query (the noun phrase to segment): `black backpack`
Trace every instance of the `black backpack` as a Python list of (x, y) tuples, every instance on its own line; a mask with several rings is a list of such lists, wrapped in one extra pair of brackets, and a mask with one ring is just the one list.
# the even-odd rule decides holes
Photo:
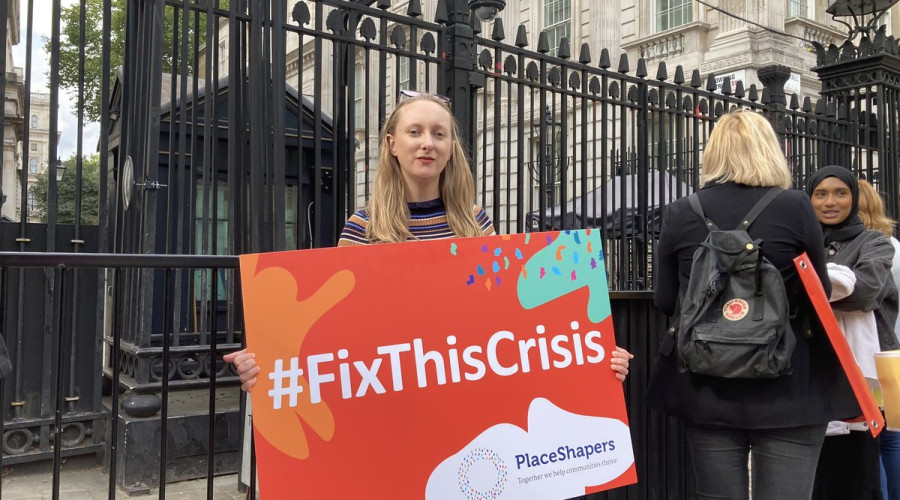
[(694, 253), (691, 274), (682, 302), (677, 342), (682, 371), (727, 378), (772, 378), (790, 372), (790, 360), (796, 341), (790, 325), (790, 314), (786, 291), (781, 273), (762, 255), (762, 239), (753, 240), (747, 230), (757, 217), (782, 190), (773, 187), (747, 214), (737, 229), (722, 231), (705, 216), (696, 193), (689, 196), (689, 200), (693, 210), (706, 224), (709, 234)]

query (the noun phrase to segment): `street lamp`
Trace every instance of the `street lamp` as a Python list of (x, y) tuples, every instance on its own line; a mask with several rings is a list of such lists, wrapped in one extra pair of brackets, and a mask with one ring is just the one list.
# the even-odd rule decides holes
[(505, 0), (469, 0), (468, 3), (469, 9), (474, 12), (476, 16), (483, 22), (489, 22), (494, 20), (497, 16), (505, 7)]
[(56, 163), (56, 178), (57, 182), (61, 181), (63, 177), (66, 167), (64, 163), (57, 158)]
[[(848, 40), (853, 40), (857, 34), (862, 34), (877, 30), (879, 19), (895, 4), (900, 0), (829, 0), (826, 12), (832, 15), (834, 20), (848, 27)], [(851, 17), (853, 24), (843, 20), (837, 17)], [(864, 19), (868, 16), (872, 16), (867, 21)]]
[[(542, 119), (537, 119), (531, 123), (533, 136), (538, 136), (537, 148), (530, 163), (533, 178), (543, 179), (546, 199), (549, 207), (555, 205), (555, 188), (557, 180), (560, 176), (563, 163), (561, 158), (563, 147), (561, 134), (562, 130), (561, 123), (554, 120), (549, 105), (544, 110)], [(548, 138), (541, 134), (542, 129), (547, 131)]]

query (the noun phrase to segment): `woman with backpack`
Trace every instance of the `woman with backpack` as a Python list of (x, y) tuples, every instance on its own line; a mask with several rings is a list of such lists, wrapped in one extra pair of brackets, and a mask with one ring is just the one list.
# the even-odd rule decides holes
[[(680, 305), (692, 276), (705, 271), (693, 268), (693, 258), (710, 232), (707, 221), (724, 230), (739, 229), (748, 214), (773, 189), (779, 190), (745, 230), (766, 259), (781, 273), (790, 313), (785, 333), (794, 344), (789, 356), (789, 367), (759, 378), (738, 378), (695, 373), (682, 363), (676, 344), (683, 344), (685, 332), (665, 333), (646, 397), (647, 405), (683, 420), (698, 498), (748, 499), (751, 484), (754, 498), (794, 500), (811, 498), (816, 465), (828, 421), (856, 416), (861, 413), (835, 355), (821, 327), (809, 320), (812, 310), (792, 260), (805, 251), (821, 279), (827, 277), (823, 236), (807, 196), (801, 191), (789, 190), (792, 180), (775, 132), (764, 116), (745, 110), (724, 115), (716, 124), (705, 148), (701, 185), (695, 196), (706, 217), (700, 218), (687, 197), (676, 201), (666, 208), (656, 255), (654, 299), (657, 307), (680, 323)], [(740, 302), (709, 310), (725, 331), (733, 321), (754, 313), (752, 304)], [(716, 293), (720, 278), (709, 282), (709, 293)], [(748, 458), (752, 459), (752, 479), (748, 479)], [(823, 280), (826, 291), (830, 291), (830, 282)], [(749, 332), (763, 336), (766, 332)]]
[[(809, 180), (807, 187), (815, 214), (823, 229), (826, 255), (834, 286), (846, 275), (844, 293), (832, 295), (832, 307), (839, 318), (844, 320), (844, 333), (866, 378), (877, 380), (872, 356), (874, 352), (900, 348), (894, 330), (898, 309), (898, 294), (891, 272), (894, 248), (887, 236), (878, 230), (867, 229), (858, 214), (860, 196), (857, 178), (847, 168), (829, 165), (817, 171)], [(882, 498), (878, 442), (862, 424), (837, 424), (830, 426), (820, 457), (816, 476), (814, 499), (864, 500)]]

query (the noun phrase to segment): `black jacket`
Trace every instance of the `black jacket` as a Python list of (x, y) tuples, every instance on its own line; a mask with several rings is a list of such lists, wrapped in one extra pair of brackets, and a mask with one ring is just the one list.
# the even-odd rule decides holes
[(833, 309), (845, 311), (874, 311), (881, 351), (900, 349), (894, 327), (898, 313), (898, 292), (891, 271), (894, 253), (894, 248), (887, 236), (877, 231), (869, 229), (864, 231), (850, 241), (834, 241), (826, 247), (828, 261), (846, 266), (852, 270), (856, 277), (856, 282), (852, 294), (832, 304)]
[[(696, 424), (740, 428), (777, 428), (826, 423), (831, 420), (853, 417), (861, 413), (831, 345), (817, 321), (809, 319), (814, 313), (793, 264), (793, 258), (806, 251), (820, 277), (827, 276), (823, 236), (807, 195), (803, 191), (789, 190), (778, 195), (747, 231), (752, 237), (763, 239), (762, 250), (767, 259), (780, 270), (784, 278), (791, 309), (797, 313), (791, 324), (798, 341), (791, 360), (792, 374), (764, 380), (726, 379), (685, 373), (678, 370), (677, 354), (672, 352), (659, 356), (646, 397), (647, 405)], [(655, 259), (655, 304), (668, 315), (675, 315), (678, 296), (687, 286), (694, 251), (707, 235), (706, 227), (691, 209), (687, 198), (670, 203), (665, 212)], [(697, 191), (706, 215), (721, 229), (733, 229), (769, 188), (726, 183), (709, 186)], [(830, 294), (830, 282), (826, 279), (823, 285)]]

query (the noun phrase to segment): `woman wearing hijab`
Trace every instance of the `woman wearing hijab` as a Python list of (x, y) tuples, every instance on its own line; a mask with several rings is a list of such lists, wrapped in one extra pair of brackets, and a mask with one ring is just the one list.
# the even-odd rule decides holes
[[(887, 237), (879, 231), (867, 229), (858, 214), (859, 192), (857, 179), (848, 169), (838, 166), (829, 166), (819, 170), (810, 179), (807, 186), (814, 212), (822, 227), (830, 277), (834, 285), (844, 275), (843, 286), (833, 286), (832, 306), (837, 315), (851, 317), (855, 314), (873, 312), (874, 320), (869, 328), (864, 326), (846, 332), (859, 363), (866, 366), (874, 352), (899, 348), (894, 329), (898, 308), (898, 294), (891, 272), (894, 249)], [(827, 436), (818, 462), (813, 499), (881, 499), (878, 442), (861, 426), (861, 431)]]

